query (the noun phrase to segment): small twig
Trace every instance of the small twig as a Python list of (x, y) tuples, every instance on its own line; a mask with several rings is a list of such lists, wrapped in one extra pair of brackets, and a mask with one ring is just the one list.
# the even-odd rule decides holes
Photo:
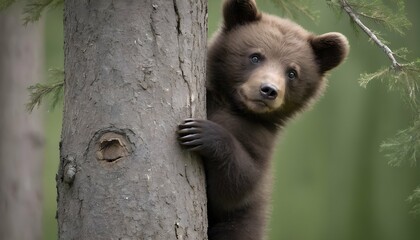
[(64, 80), (60, 80), (54, 83), (49, 83), (43, 84), (39, 83), (35, 85), (30, 86), (28, 89), (30, 92), (30, 99), (26, 106), (28, 112), (32, 112), (35, 107), (35, 106), (40, 105), (43, 98), (49, 94), (54, 93), (55, 98), (53, 101), (52, 107), (54, 107), (58, 100), (61, 95), (60, 92), (63, 89), (64, 85)]
[(340, 3), (341, 7), (345, 10), (350, 17), (378, 46), (381, 47), (388, 57), (392, 62), (392, 67), (397, 70), (401, 69), (402, 65), (397, 61), (391, 49), (380, 40), (368, 27), (364, 25), (357, 15), (358, 14), (353, 11), (353, 9), (347, 1), (348, 0), (341, 0)]

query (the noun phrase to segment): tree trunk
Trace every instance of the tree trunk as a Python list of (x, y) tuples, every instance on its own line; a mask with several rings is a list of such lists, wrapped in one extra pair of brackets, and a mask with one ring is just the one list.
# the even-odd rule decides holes
[(40, 23), (23, 26), (21, 19), (21, 9), (17, 3), (0, 13), (0, 124), (2, 131), (0, 138), (0, 239), (14, 240), (41, 239), (42, 207), (42, 170), (43, 148), (43, 129), (40, 112), (35, 110), (31, 115), (25, 110), (25, 105), (28, 101), (28, 95), (27, 87), (40, 81), (42, 74), (43, 57), (42, 36), (43, 28)]
[(207, 220), (204, 172), (201, 163), (180, 149), (177, 143), (175, 132), (181, 120), (188, 117), (205, 117), (205, 68), (207, 29), (207, 5), (205, 0), (198, 0), (88, 1), (65, 1), (64, 19), (65, 45), (65, 96), (60, 165), (57, 177), (59, 239), (206, 239)]

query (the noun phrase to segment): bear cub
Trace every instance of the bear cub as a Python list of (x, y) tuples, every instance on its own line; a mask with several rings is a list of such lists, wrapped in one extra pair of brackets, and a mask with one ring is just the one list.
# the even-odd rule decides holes
[(259, 240), (264, 238), (270, 194), (270, 159), (272, 154), (276, 136), (286, 122), (316, 99), (324, 89), (326, 72), (339, 65), (346, 57), (349, 49), (347, 40), (341, 33), (328, 33), (321, 35), (315, 35), (307, 31), (292, 21), (260, 12), (257, 8), (255, 0), (225, 0), (223, 4), (223, 24), (209, 43), (207, 61), (207, 112), (208, 120), (200, 119), (186, 119), (179, 125), (177, 133), (180, 145), (201, 157), (204, 163), (206, 173), (209, 223), (208, 236), (210, 240)]

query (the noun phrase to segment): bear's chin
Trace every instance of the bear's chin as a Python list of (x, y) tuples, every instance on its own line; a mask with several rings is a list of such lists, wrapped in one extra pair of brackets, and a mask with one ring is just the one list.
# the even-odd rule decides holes
[(244, 104), (249, 112), (251, 112), (257, 114), (263, 114), (273, 112), (278, 108), (273, 108), (263, 100), (249, 100), (245, 102), (244, 103)]
[(264, 99), (259, 96), (254, 96), (250, 97), (244, 92), (246, 91), (238, 91), (239, 98), (239, 102), (243, 105), (247, 112), (253, 113), (256, 114), (264, 114), (273, 112), (279, 109), (281, 105), (281, 101), (277, 100), (275, 101)]

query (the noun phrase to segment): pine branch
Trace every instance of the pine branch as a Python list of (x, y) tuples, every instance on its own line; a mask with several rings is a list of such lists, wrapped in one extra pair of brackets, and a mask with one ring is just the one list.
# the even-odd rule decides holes
[(59, 69), (49, 69), (51, 82), (42, 84), (40, 83), (28, 87), (30, 94), (30, 101), (26, 105), (27, 111), (32, 112), (35, 107), (40, 105), (43, 99), (49, 96), (51, 97), (51, 108), (53, 109), (60, 101), (63, 97), (64, 81), (64, 71)]
[[(406, 59), (407, 49), (403, 48), (395, 51), (392, 51), (385, 41), (376, 33), (363, 23), (360, 18), (360, 12), (355, 9), (365, 6), (372, 8), (371, 3), (367, 5), (363, 5), (362, 3), (355, 4), (351, 3), (347, 0), (328, 0), (329, 4), (332, 5), (338, 6), (348, 14), (351, 20), (351, 22), (364, 31), (372, 42), (381, 48), (391, 62), (391, 66), (388, 68), (384, 68), (376, 72), (368, 74), (361, 74), (360, 81), (361, 86), (366, 87), (367, 83), (374, 79), (388, 80), (389, 90), (398, 90), (401, 94), (404, 100), (408, 102), (413, 109), (417, 109), (419, 102), (418, 98), (420, 89), (419, 85), (420, 73), (420, 60), (406, 63)], [(392, 26), (398, 23), (402, 24), (400, 31), (410, 25), (405, 16), (395, 16), (392, 21), (393, 23), (388, 25)], [(372, 19), (386, 20), (385, 14), (387, 11), (383, 12), (371, 9), (367, 12), (372, 12), (376, 16), (372, 16)], [(401, 15), (404, 9), (404, 5), (401, 1), (399, 4), (399, 14)], [(375, 0), (374, 3), (378, 4), (381, 2)], [(397, 58), (405, 61), (403, 62), (398, 61)]]
[[(400, 93), (403, 99), (408, 102), (415, 115), (414, 124), (410, 127), (397, 133), (394, 137), (383, 142), (380, 147), (380, 152), (385, 152), (385, 156), (389, 159), (390, 166), (400, 166), (405, 160), (415, 166), (420, 155), (420, 103), (419, 99), (420, 83), (420, 59), (410, 62), (406, 60), (407, 49), (403, 48), (395, 51), (392, 51), (385, 41), (376, 33), (364, 24), (361, 19), (369, 20), (387, 27), (401, 34), (411, 25), (404, 13), (404, 1), (397, 1), (398, 11), (395, 15), (389, 8), (384, 6), (380, 0), (373, 0), (369, 2), (358, 1), (357, 4), (350, 0), (326, 0), (329, 5), (340, 9), (347, 14), (350, 18), (352, 25), (363, 30), (374, 44), (381, 48), (391, 62), (391, 66), (383, 68), (376, 72), (368, 74), (361, 74), (360, 81), (361, 86), (366, 87), (367, 83), (374, 79), (387, 80), (388, 85), (390, 90), (395, 90)], [(407, 199), (415, 204), (412, 212), (420, 214), (420, 187)], [(397, 58), (404, 61), (400, 63)]]
[[(420, 93), (420, 59), (416, 59), (418, 60), (408, 63), (404, 63), (400, 64), (399, 69), (397, 69), (390, 67), (385, 67), (373, 73), (364, 73), (360, 75), (359, 83), (362, 87), (366, 87), (369, 82), (375, 79), (386, 81), (388, 85), (389, 90), (395, 91), (400, 93), (403, 100), (406, 101), (413, 110), (413, 111), (417, 112), (420, 105), (420, 101), (419, 97)], [(395, 51), (394, 55), (397, 56), (405, 57), (404, 55), (405, 49)]]
[(411, 196), (409, 196), (408, 200), (411, 204), (412, 203), (416, 202), (413, 207), (412, 213), (416, 214), (420, 214), (420, 187), (416, 188)]
[(11, 5), (16, 1), (14, 0), (0, 0), (0, 11), (5, 9)]
[(25, 25), (31, 22), (35, 22), (36, 21), (40, 18), (43, 11), (48, 8), (54, 8), (62, 4), (63, 4), (64, 0), (27, 0), (27, 2), (23, 10), (24, 18), (23, 20)]
[[(23, 21), (24, 25), (28, 25), (26, 24), (37, 21), (41, 16), (43, 11), (48, 8), (54, 8), (59, 6), (63, 4), (65, 0), (25, 0), (23, 11), (23, 16), (24, 14)], [(0, 11), (5, 9), (12, 5), (12, 4), (16, 2), (16, 0), (0, 0)]]
[(360, 19), (347, 0), (340, 0), (340, 5), (349, 16), (369, 37), (369, 38), (383, 50), (392, 63), (392, 68), (399, 70), (401, 69), (401, 65), (396, 59), (392, 50), (377, 37), (373, 32), (373, 31), (368, 28)]
[[(386, 27), (390, 30), (397, 32), (402, 35), (404, 35), (406, 30), (407, 30), (411, 27), (411, 23), (405, 15), (405, 4), (403, 0), (399, 0), (393, 1), (392, 9), (384, 4), (383, 4), (382, 0), (373, 0), (369, 1), (361, 0), (347, 0), (346, 3), (352, 10), (355, 15), (361, 20), (366, 20), (382, 26)], [(341, 0), (326, 0), (327, 4), (331, 7), (338, 9), (343, 10), (343, 4)], [(343, 11), (337, 11), (341, 13)]]
[(300, 15), (302, 15), (313, 21), (317, 20), (319, 16), (319, 12), (312, 10), (314, 9), (309, 6), (312, 4), (312, 0), (296, 0), (292, 1), (280, 0), (271, 0), (273, 3), (283, 11), (284, 15), (292, 18), (296, 18)]
[(420, 153), (420, 119), (416, 119), (412, 127), (401, 131), (393, 138), (388, 140), (381, 144), (380, 148), (381, 152), (385, 152), (386, 157), (388, 157), (390, 166), (400, 166), (405, 161), (410, 161), (412, 166), (415, 166)]

